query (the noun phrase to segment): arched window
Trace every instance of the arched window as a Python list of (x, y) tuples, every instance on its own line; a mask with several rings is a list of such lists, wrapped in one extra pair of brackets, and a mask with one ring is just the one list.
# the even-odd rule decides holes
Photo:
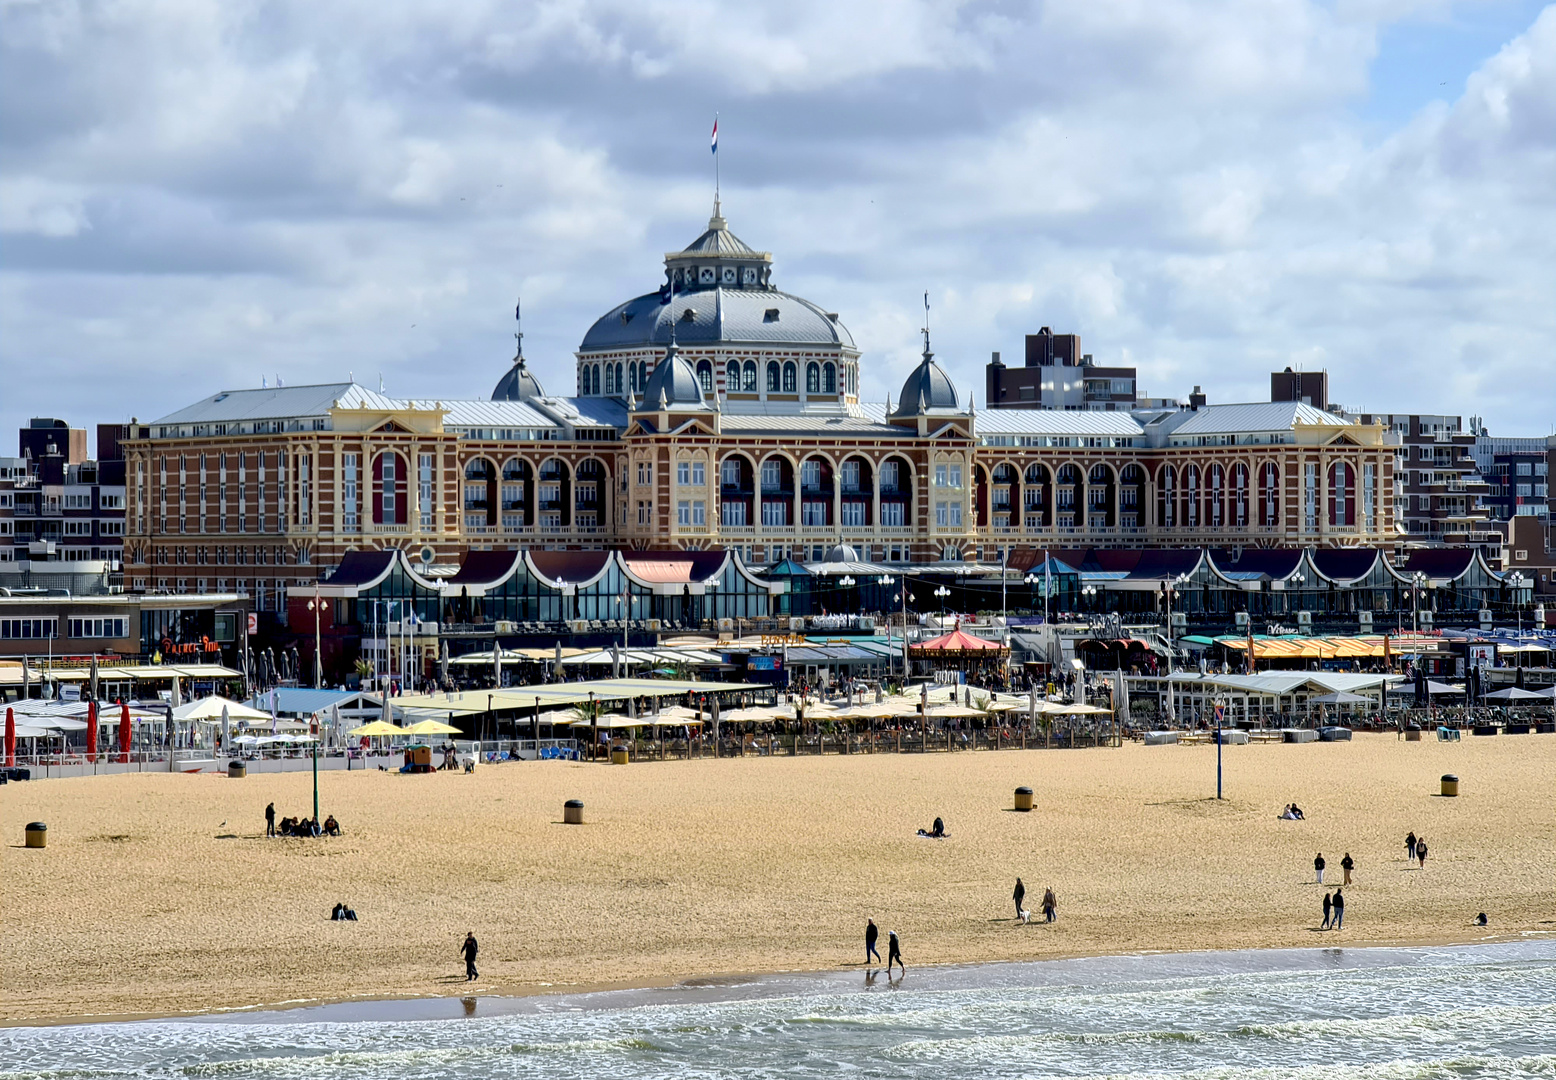
[(1173, 467), (1163, 465), (1159, 471), (1157, 479), (1158, 489), (1157, 524), (1164, 527), (1172, 527), (1177, 523), (1176, 508), (1176, 475)]
[(1232, 467), (1232, 482), (1233, 500), (1232, 523), (1237, 527), (1244, 527), (1248, 524), (1249, 478), (1247, 464), (1239, 463)]
[(752, 393), (757, 393), (757, 367), (754, 361), (747, 360), (744, 365), (743, 370), (742, 391)]
[(1197, 466), (1191, 465), (1185, 468), (1183, 475), (1183, 512), (1181, 520), (1185, 526), (1196, 527), (1200, 524), (1199, 494), (1200, 490), (1200, 471)]
[(375, 524), (392, 525), (402, 525), (406, 523), (406, 511), (407, 507), (406, 488), (407, 476), (403, 460), (395, 452), (382, 452), (374, 459), (373, 520)]
[(1260, 525), (1267, 527), (1274, 527), (1280, 525), (1280, 478), (1278, 466), (1273, 462), (1265, 462), (1259, 468), (1259, 485)]
[(780, 364), (776, 361), (770, 361), (767, 365), (767, 392), (780, 392)]
[(836, 367), (831, 363), (827, 363), (823, 366), (822, 373), (822, 392), (828, 394), (835, 394), (837, 391), (836, 380)]
[(819, 394), (821, 389), (820, 366), (814, 362), (809, 362), (806, 368), (806, 394)]
[(1212, 464), (1206, 469), (1207, 524), (1214, 528), (1220, 528), (1224, 521), (1225, 470), (1220, 464)]
[(704, 393), (711, 393), (713, 389), (713, 381), (712, 364), (707, 360), (702, 360), (697, 362), (696, 371), (697, 379)]
[(1355, 524), (1354, 485), (1354, 472), (1346, 462), (1336, 462), (1329, 469), (1329, 524), (1338, 527), (1347, 527)]
[(605, 394), (611, 394), (615, 392), (615, 387), (614, 372), (611, 364), (605, 365)]
[(797, 392), (797, 381), (798, 371), (795, 362), (790, 361), (783, 364), (783, 392), (788, 393)]
[(624, 369), (622, 364), (619, 361), (615, 366), (615, 377), (616, 393), (620, 394), (624, 394), (626, 389), (623, 380)]
[(740, 371), (740, 363), (735, 360), (729, 360), (726, 366), (726, 392), (738, 392), (741, 386)]

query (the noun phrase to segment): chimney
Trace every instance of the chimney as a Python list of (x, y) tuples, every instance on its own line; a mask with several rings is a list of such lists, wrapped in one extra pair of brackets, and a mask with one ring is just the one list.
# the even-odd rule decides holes
[(1195, 385), (1189, 397), (1190, 408), (1195, 410), (1207, 404), (1206, 396), (1199, 385)]

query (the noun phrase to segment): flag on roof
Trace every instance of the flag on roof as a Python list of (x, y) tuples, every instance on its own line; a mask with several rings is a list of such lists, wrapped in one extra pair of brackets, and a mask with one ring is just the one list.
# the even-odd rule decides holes
[(718, 146), (718, 122), (716, 117), (712, 130), (711, 139), (711, 153), (716, 154)]

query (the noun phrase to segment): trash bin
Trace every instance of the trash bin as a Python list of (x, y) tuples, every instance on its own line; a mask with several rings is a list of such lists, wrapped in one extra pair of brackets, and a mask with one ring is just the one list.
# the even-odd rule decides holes
[(45, 848), (47, 837), (47, 824), (40, 822), (32, 822), (25, 825), (25, 847), (30, 848)]
[(1033, 792), (1030, 787), (1020, 786), (1015, 789), (1015, 795), (1014, 810), (1024, 812), (1031, 811), (1033, 806)]
[(246, 778), (246, 765), (243, 761), (229, 761), (228, 773), (230, 778)]
[(1410, 724), (1405, 730), (1404, 734), (1406, 741), (1421, 741), (1422, 735), (1420, 726), (1415, 724)]
[(1446, 774), (1441, 777), (1441, 795), (1444, 797), (1457, 797), (1459, 794), (1459, 779), (1456, 775), (1450, 774)]
[(611, 763), (617, 765), (624, 765), (628, 763), (629, 755), (627, 748), (623, 747), (616, 747), (611, 750), (610, 757)]
[(576, 825), (583, 824), (583, 817), (584, 805), (582, 800), (567, 800), (564, 805), (564, 823)]

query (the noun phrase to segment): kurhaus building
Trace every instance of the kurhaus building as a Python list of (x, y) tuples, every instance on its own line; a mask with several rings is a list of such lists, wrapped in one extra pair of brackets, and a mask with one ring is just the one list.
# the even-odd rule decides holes
[(404, 549), (424, 562), (455, 563), (470, 549), (733, 549), (748, 566), (812, 559), (841, 541), (872, 563), (996, 560), (1010, 548), (1390, 546), (1396, 541), (1392, 445), (1383, 425), (1353, 423), (1297, 401), (1133, 412), (975, 410), (926, 347), (897, 395), (883, 404), (859, 400), (861, 352), (837, 314), (776, 288), (770, 257), (735, 238), (716, 208), (706, 231), (684, 250), (666, 255), (662, 286), (609, 310), (587, 332), (576, 355), (577, 395), (548, 396), (519, 351), (489, 399), (392, 398), (351, 383), (225, 391), (133, 430), (126, 445), (128, 502), (124, 573), (131, 588), (175, 591), (246, 590), (260, 611), (276, 611), (282, 588), (312, 582), (352, 549)]

